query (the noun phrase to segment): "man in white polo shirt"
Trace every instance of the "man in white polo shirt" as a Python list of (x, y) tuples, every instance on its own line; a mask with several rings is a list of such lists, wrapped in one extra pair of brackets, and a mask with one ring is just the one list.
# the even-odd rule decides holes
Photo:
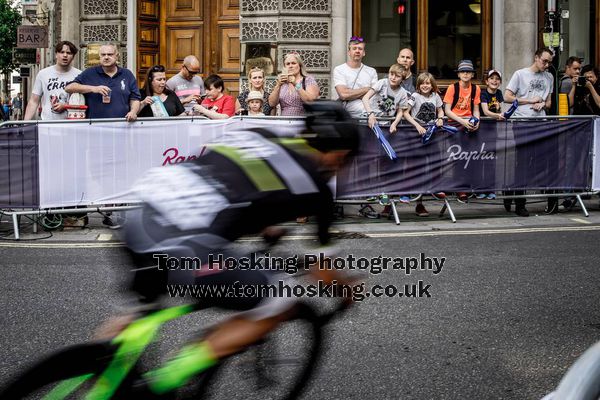
[(335, 67), (333, 77), (334, 81), (335, 91), (339, 100), (343, 101), (345, 109), (353, 117), (358, 118), (366, 111), (361, 99), (378, 81), (377, 73), (374, 68), (364, 65), (361, 60), (366, 56), (365, 47), (365, 43), (363, 37), (352, 36), (348, 43), (348, 58), (347, 62)]

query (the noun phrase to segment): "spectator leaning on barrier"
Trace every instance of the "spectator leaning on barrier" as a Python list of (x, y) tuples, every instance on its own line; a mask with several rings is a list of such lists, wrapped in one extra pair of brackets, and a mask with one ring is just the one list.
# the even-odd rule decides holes
[(205, 92), (205, 85), (200, 75), (200, 63), (197, 57), (193, 55), (187, 55), (184, 59), (180, 69), (180, 72), (169, 79), (166, 83), (167, 88), (172, 91), (178, 96), (186, 111), (186, 114), (191, 115), (193, 114), (193, 106), (200, 103), (201, 97)]
[(405, 67), (407, 71), (405, 78), (402, 83), (401, 86), (410, 94), (414, 93), (417, 87), (416, 80), (416, 76), (412, 73), (411, 69), (415, 62), (414, 53), (410, 48), (404, 48), (400, 50), (397, 60), (397, 63)]
[(185, 108), (181, 103), (177, 95), (166, 87), (166, 78), (165, 67), (162, 65), (155, 65), (148, 70), (144, 87), (141, 91), (145, 97), (140, 104), (140, 109), (138, 112), (138, 117), (163, 117), (185, 115)]
[(380, 80), (363, 96), (362, 100), (365, 111), (364, 117), (368, 117), (368, 124), (371, 128), (378, 122), (376, 117), (390, 117), (402, 116), (403, 110), (407, 108), (408, 93), (401, 85), (407, 70), (402, 65), (394, 64), (389, 68), (388, 77)]
[(271, 107), (276, 107), (279, 103), (281, 110), (281, 116), (300, 116), (305, 114), (303, 103), (316, 100), (319, 96), (320, 89), (315, 79), (306, 72), (300, 54), (292, 52), (287, 54), (284, 59), (284, 67), (281, 74), (278, 77), (277, 82), (268, 100)]
[(484, 115), (499, 120), (503, 120), (505, 119), (502, 113), (502, 103), (504, 103), (504, 98), (499, 88), (502, 82), (502, 75), (497, 69), (491, 69), (486, 75), (485, 81), (486, 85), (486, 89), (481, 94), (481, 109)]
[(231, 96), (223, 94), (224, 88), (224, 82), (219, 75), (211, 75), (205, 79), (206, 96), (200, 105), (195, 105), (193, 108), (194, 111), (210, 119), (225, 119), (233, 116), (235, 112), (235, 100)]
[[(419, 135), (425, 134), (426, 130), (421, 124), (431, 124), (435, 123), (438, 127), (443, 125), (443, 117), (442, 100), (439, 95), (438, 87), (435, 79), (432, 74), (427, 72), (419, 74), (416, 80), (416, 90), (408, 97), (407, 106), (403, 113), (404, 118), (416, 128)], [(416, 205), (415, 212), (417, 216), (424, 217), (430, 216), (428, 212), (422, 203), (420, 198)], [(398, 115), (390, 128), (391, 133), (396, 132), (398, 123), (400, 122), (400, 115)], [(446, 193), (440, 192), (435, 195), (442, 199)], [(402, 201), (405, 196), (401, 196)]]
[(553, 54), (551, 50), (547, 48), (542, 48), (536, 51), (534, 58), (534, 62), (531, 66), (516, 71), (511, 78), (506, 88), (504, 96), (505, 102), (511, 103), (518, 99), (519, 106), (513, 115), (515, 117), (544, 116), (551, 106), (554, 79), (552, 75), (546, 71), (552, 62)]
[(575, 89), (577, 84), (577, 80), (580, 74), (581, 68), (581, 63), (580, 58), (571, 56), (567, 60), (565, 66), (565, 73), (561, 78), (559, 82), (559, 88), (558, 92), (561, 94), (567, 94), (569, 109), (569, 114), (573, 114), (573, 107), (574, 103)]
[(273, 115), (276, 110), (269, 105), (268, 100), (270, 93), (265, 88), (265, 83), (264, 70), (259, 67), (253, 67), (248, 73), (248, 88), (240, 93), (237, 98), (235, 107), (236, 113), (245, 113), (246, 109), (247, 99), (251, 91), (257, 91), (263, 95), (263, 111), (264, 115)]
[(584, 79), (585, 77), (585, 82), (582, 81), (577, 83), (574, 106), (574, 114), (579, 115), (600, 115), (600, 82), (598, 81), (599, 73), (598, 69), (591, 65), (587, 65), (580, 71)]
[[(416, 84), (416, 89), (414, 93), (408, 97), (407, 107), (404, 111), (404, 118), (415, 127), (420, 135), (425, 134), (426, 130), (421, 124), (435, 123), (438, 127), (443, 125), (443, 117), (444, 115), (442, 107), (443, 103), (439, 95), (439, 90), (435, 79), (432, 74), (426, 72), (421, 74), (417, 77)], [(389, 130), (393, 133), (397, 130), (397, 126), (400, 120), (398, 115)]]
[(32, 120), (37, 113), (40, 101), (42, 104), (41, 120), (51, 120), (66, 119), (69, 94), (65, 90), (66, 85), (75, 79), (82, 72), (71, 65), (78, 51), (77, 47), (72, 43), (68, 41), (61, 41), (55, 45), (55, 52), (56, 64), (52, 66), (42, 69), (37, 75), (34, 83), (32, 92), (27, 105), (24, 117), (25, 120)]
[[(507, 86), (504, 94), (505, 102), (512, 103), (517, 100), (519, 105), (513, 115), (515, 117), (546, 116), (546, 109), (550, 109), (554, 78), (550, 73), (546, 71), (551, 64), (553, 59), (553, 52), (548, 48), (540, 48), (535, 52), (533, 65), (516, 71), (511, 78)], [(526, 199), (516, 199), (515, 202), (517, 215), (525, 217), (529, 216), (529, 213), (525, 207)], [(558, 208), (558, 200), (555, 198), (548, 198), (548, 205), (545, 212), (552, 213)], [(506, 199), (504, 202), (505, 209), (510, 212), (511, 200)], [(515, 191), (514, 194), (521, 195), (525, 193), (524, 191)], [(516, 166), (519, 168), (528, 168), (525, 166)], [(512, 192), (506, 192), (508, 195)]]
[(362, 37), (352, 36), (348, 43), (348, 58), (347, 62), (336, 67), (333, 73), (333, 77), (336, 94), (340, 100), (344, 102), (344, 107), (349, 114), (355, 118), (359, 118), (365, 111), (362, 98), (378, 81), (377, 73), (374, 68), (364, 65), (362, 61), (366, 54), (365, 49), (366, 43)]
[(99, 48), (100, 65), (88, 68), (79, 75), (64, 89), (69, 93), (80, 93), (84, 95), (88, 107), (86, 116), (90, 119), (105, 118), (125, 118), (129, 122), (136, 121), (140, 103), (140, 94), (135, 77), (132, 72), (117, 65), (118, 55), (117, 45), (107, 44)]
[(443, 101), (445, 105), (445, 112), (448, 117), (466, 128), (466, 130), (471, 132), (479, 129), (479, 121), (475, 124), (470, 123), (468, 118), (473, 116), (479, 119), (480, 115), (479, 109), (479, 105), (481, 101), (481, 91), (479, 87), (471, 82), (475, 75), (475, 71), (473, 64), (470, 60), (461, 60), (456, 71), (459, 77), (459, 81), (449, 86), (445, 94)]
[[(448, 87), (443, 100), (445, 107), (445, 112), (449, 119), (454, 120), (465, 128), (467, 132), (475, 132), (479, 127), (479, 122), (480, 114), (479, 107), (481, 95), (481, 91), (479, 87), (471, 82), (476, 73), (471, 60), (461, 60), (456, 71), (459, 78), (459, 81)], [(464, 202), (468, 200), (468, 194), (460, 191), (457, 195), (459, 201)], [(472, 123), (470, 117), (475, 117), (478, 122)]]
[(12, 101), (13, 111), (13, 119), (19, 121), (17, 120), (21, 120), (23, 116), (22, 112), (23, 104), (22, 94), (20, 91), (15, 98), (14, 97)]

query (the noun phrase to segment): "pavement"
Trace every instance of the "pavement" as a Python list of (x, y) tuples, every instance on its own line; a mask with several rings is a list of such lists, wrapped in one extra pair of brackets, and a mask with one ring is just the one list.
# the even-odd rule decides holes
[[(583, 201), (590, 216), (586, 217), (579, 204), (567, 211), (562, 208), (559, 213), (551, 215), (544, 214), (546, 199), (529, 199), (527, 205), (530, 217), (518, 217), (514, 212), (506, 212), (501, 199), (493, 200), (479, 200), (471, 198), (467, 204), (458, 203), (453, 197), (448, 199), (457, 221), (453, 223), (447, 210), (443, 215), (439, 215), (444, 202), (425, 197), (424, 203), (430, 214), (430, 217), (418, 217), (414, 212), (415, 203), (407, 204), (397, 203), (400, 224), (396, 225), (393, 217), (373, 219), (359, 215), (359, 204), (344, 204), (344, 217), (335, 221), (332, 231), (339, 238), (378, 237), (392, 237), (396, 235), (412, 235), (433, 232), (440, 234), (450, 232), (467, 234), (472, 231), (485, 230), (512, 230), (517, 229), (550, 230), (554, 227), (571, 227), (575, 229), (600, 225), (600, 199), (595, 195)], [(0, 245), (9, 246), (11, 242), (66, 243), (103, 243), (109, 246), (121, 245), (119, 230), (110, 229), (102, 223), (103, 217), (98, 213), (90, 213), (88, 226), (84, 228), (63, 228), (47, 231), (38, 226), (38, 232), (34, 233), (33, 222), (23, 217), (20, 227), (20, 241), (14, 241), (11, 218), (4, 216), (0, 219)], [(315, 219), (311, 218), (305, 225), (292, 222), (281, 224), (288, 229), (288, 236), (298, 239), (312, 237), (315, 231)], [(378, 204), (371, 205), (379, 214), (384, 208)]]

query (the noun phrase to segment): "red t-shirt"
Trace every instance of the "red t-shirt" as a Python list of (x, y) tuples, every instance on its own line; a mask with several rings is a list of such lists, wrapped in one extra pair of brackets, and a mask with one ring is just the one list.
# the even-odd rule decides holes
[[(457, 116), (462, 117), (471, 117), (473, 114), (473, 110), (471, 110), (471, 87), (463, 88), (462, 85), (458, 85), (460, 89), (458, 102), (452, 110)], [(448, 87), (444, 97), (443, 102), (451, 105), (453, 101), (454, 95), (454, 83)], [(474, 101), (474, 106), (478, 106), (480, 102), (481, 89), (476, 85), (476, 89)]]
[(230, 117), (234, 116), (235, 110), (235, 102), (232, 96), (227, 95), (223, 95), (218, 99), (213, 101), (212, 99), (206, 98), (202, 101), (201, 105), (208, 109), (216, 112), (222, 114), (226, 114)]

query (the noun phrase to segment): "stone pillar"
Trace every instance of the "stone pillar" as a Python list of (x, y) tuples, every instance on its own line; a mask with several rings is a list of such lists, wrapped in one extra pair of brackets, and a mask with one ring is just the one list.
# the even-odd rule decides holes
[(347, 20), (352, 17), (347, 15), (347, 0), (332, 0), (332, 42), (331, 46), (332, 66), (332, 71), (335, 66), (345, 63), (346, 62), (347, 56), (347, 47), (346, 45), (348, 37), (346, 30), (347, 24)]
[(522, 68), (530, 66), (533, 62), (534, 54), (537, 49), (537, 0), (504, 0), (504, 63), (503, 67), (504, 85), (506, 85), (515, 71)]
[[(80, 48), (80, 38), (79, 34), (80, 30), (80, 4), (79, 0), (61, 0), (61, 22), (60, 26), (61, 32), (61, 40), (65, 40), (71, 42)], [(76, 56), (73, 65), (78, 68), (82, 69), (79, 61), (79, 57)]]
[[(293, 51), (300, 55), (309, 74), (313, 76), (319, 85), (322, 98), (330, 98), (331, 45), (332, 37), (331, 0), (305, 0), (300, 2), (293, 0), (241, 0), (240, 5), (241, 22), (240, 27), (240, 39), (242, 46), (242, 64), (246, 61), (244, 51), (247, 45), (258, 42), (271, 43), (276, 47), (276, 61), (277, 69), (267, 81), (268, 87), (272, 87), (277, 72), (281, 70), (284, 56)], [(240, 90), (244, 90), (247, 86), (246, 77), (242, 76), (240, 84)]]
[(79, 26), (80, 45), (81, 49), (79, 59), (81, 68), (86, 67), (88, 56), (88, 49), (93, 46), (96, 51), (99, 44), (100, 45), (108, 43), (116, 44), (120, 52), (119, 65), (127, 68), (127, 0), (80, 0), (80, 12), (81, 22)]

